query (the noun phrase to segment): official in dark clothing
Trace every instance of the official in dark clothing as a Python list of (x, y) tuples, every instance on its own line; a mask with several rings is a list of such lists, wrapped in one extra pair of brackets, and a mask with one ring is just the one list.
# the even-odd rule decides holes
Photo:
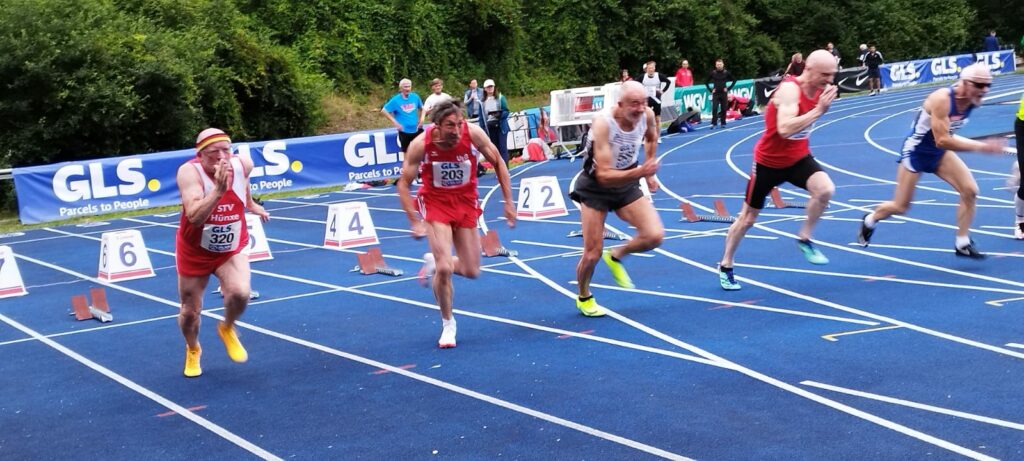
[(880, 82), (880, 67), (884, 62), (882, 54), (876, 50), (875, 46), (871, 45), (868, 52), (864, 55), (864, 63), (868, 69), (867, 73), (870, 91), (868, 95), (874, 95), (879, 93), (881, 87)]
[(728, 105), (728, 94), (736, 84), (736, 81), (728, 70), (724, 69), (724, 62), (721, 58), (715, 61), (715, 68), (709, 74), (706, 80), (705, 84), (712, 97), (712, 120), (711, 129), (714, 129), (720, 118), (722, 127), (726, 127), (726, 112)]

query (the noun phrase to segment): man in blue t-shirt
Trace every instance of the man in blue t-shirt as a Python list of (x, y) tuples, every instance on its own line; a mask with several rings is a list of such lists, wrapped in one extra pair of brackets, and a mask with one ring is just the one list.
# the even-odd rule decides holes
[(402, 79), (399, 84), (399, 93), (395, 94), (383, 107), (381, 112), (390, 120), (398, 131), (398, 136), (401, 152), (406, 152), (409, 145), (416, 136), (423, 131), (421, 127), (421, 117), (423, 109), (423, 103), (419, 95), (411, 91), (412, 82), (408, 79)]

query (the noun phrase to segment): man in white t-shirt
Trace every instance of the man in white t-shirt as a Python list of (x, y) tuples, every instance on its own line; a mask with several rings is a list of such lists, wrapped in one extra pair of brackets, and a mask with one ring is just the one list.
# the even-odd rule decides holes
[(434, 107), (441, 102), (452, 99), (451, 96), (446, 93), (442, 92), (443, 88), (443, 82), (440, 78), (436, 78), (431, 81), (430, 85), (432, 92), (426, 99), (424, 102), (424, 108), (421, 120), (425, 120), (429, 117)]

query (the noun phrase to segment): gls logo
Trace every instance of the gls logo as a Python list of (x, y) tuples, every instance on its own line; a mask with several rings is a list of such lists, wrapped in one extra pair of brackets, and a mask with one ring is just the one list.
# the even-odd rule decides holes
[[(290, 159), (285, 152), (287, 148), (286, 143), (282, 141), (271, 141), (266, 143), (260, 151), (262, 157), (266, 164), (262, 166), (256, 166), (250, 174), (250, 178), (256, 178), (266, 176), (275, 176), (283, 174), (287, 172), (291, 165)], [(248, 144), (239, 144), (237, 147), (237, 155), (252, 158), (252, 150)], [(293, 168), (297, 173), (300, 168), (297, 164)]]
[(385, 135), (382, 131), (372, 133), (362, 133), (354, 134), (347, 139), (343, 148), (343, 153), (345, 161), (351, 166), (357, 168), (367, 166), (402, 162), (404, 156), (400, 153), (390, 153), (386, 151), (385, 140)]
[(955, 57), (946, 57), (942, 58), (931, 59), (931, 71), (933, 75), (937, 77), (958, 76), (960, 71), (960, 70)]
[[(116, 167), (116, 177), (121, 184), (114, 186), (106, 186), (103, 171), (103, 163), (98, 162), (68, 165), (57, 170), (52, 181), (53, 191), (58, 198), (65, 202), (113, 197), (121, 195), (131, 195), (141, 193), (146, 188), (146, 177), (141, 171), (143, 161), (139, 158), (129, 158), (118, 163)], [(88, 174), (85, 173), (88, 166)]]
[(917, 79), (919, 75), (913, 62), (909, 62), (905, 63), (894, 63), (890, 69), (890, 77), (894, 82), (903, 81), (911, 81)]
[(1000, 71), (1003, 67), (1003, 62), (1000, 58), (1000, 52), (993, 52), (991, 53), (978, 53), (976, 62), (983, 63), (987, 65), (991, 71)]

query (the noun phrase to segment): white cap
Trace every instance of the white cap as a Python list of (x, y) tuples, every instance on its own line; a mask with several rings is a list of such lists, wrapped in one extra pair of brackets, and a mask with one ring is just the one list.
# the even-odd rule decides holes
[(992, 83), (992, 75), (987, 65), (982, 63), (975, 63), (965, 67), (961, 70), (960, 77), (961, 80), (966, 80), (981, 83)]
[(486, 79), (483, 85), (485, 88), (489, 86), (495, 86), (495, 82), (491, 79)]
[(861, 44), (859, 47), (860, 50), (865, 50), (869, 47), (865, 44)]

